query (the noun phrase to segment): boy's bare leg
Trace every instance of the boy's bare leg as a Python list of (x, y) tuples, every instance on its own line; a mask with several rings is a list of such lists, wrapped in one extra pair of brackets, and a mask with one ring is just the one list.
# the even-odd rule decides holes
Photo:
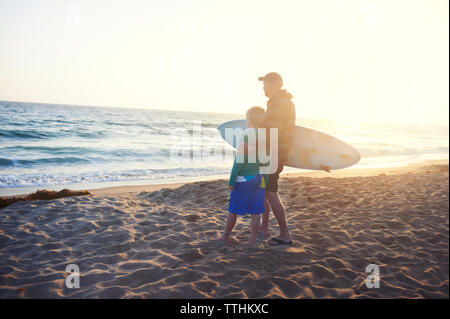
[(248, 243), (249, 246), (255, 248), (257, 247), (256, 243), (256, 239), (260, 225), (260, 214), (252, 214), (251, 217), (251, 232), (250, 239)]
[(224, 233), (221, 237), (217, 238), (217, 240), (222, 241), (224, 241), (228, 243), (232, 243), (233, 241), (233, 239), (229, 237), (231, 232), (233, 229), (236, 223), (237, 217), (237, 215), (229, 212), (226, 224)]
[(265, 211), (263, 215), (261, 224), (259, 232), (263, 234), (268, 236), (270, 234), (269, 231), (268, 226), (269, 222), (270, 210), (270, 205), (267, 199), (265, 197), (264, 203), (265, 207)]

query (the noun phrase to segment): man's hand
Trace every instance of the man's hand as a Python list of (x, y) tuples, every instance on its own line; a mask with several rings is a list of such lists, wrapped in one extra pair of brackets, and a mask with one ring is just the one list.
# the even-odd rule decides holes
[(232, 190), (234, 190), (234, 187), (230, 185), (229, 184), (229, 189)]

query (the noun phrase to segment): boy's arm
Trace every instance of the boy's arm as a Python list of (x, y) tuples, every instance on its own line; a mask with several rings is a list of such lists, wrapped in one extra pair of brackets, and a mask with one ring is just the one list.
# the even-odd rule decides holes
[[(245, 136), (244, 138), (239, 144), (237, 150), (237, 154), (234, 161), (232, 170), (230, 174), (229, 184), (230, 186), (234, 186), (236, 177), (240, 175), (239, 174), (244, 165), (248, 160), (248, 143), (247, 145), (248, 140)], [(239, 157), (239, 163), (237, 160)]]
[(236, 178), (239, 174), (241, 170), (242, 166), (243, 168), (244, 163), (237, 163), (236, 158), (235, 158), (234, 162), (230, 176), (229, 183), (230, 186), (234, 186)]

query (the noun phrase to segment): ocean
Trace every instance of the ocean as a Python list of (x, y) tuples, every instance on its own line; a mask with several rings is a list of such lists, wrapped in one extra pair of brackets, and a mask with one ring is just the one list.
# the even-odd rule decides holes
[[(23, 194), (40, 189), (58, 190), (63, 188), (88, 189), (125, 185), (159, 184), (210, 179), (228, 176), (233, 162), (232, 149), (218, 135), (216, 127), (225, 121), (244, 118), (244, 114), (229, 114), (138, 109), (111, 107), (98, 107), (0, 101), (0, 196)], [(361, 160), (354, 168), (399, 166), (420, 161), (449, 158), (449, 126), (413, 124), (391, 124), (343, 122), (300, 118), (297, 124), (325, 132), (351, 144), (361, 155)], [(286, 171), (302, 171), (289, 167)], [(196, 154), (204, 154), (200, 159)]]

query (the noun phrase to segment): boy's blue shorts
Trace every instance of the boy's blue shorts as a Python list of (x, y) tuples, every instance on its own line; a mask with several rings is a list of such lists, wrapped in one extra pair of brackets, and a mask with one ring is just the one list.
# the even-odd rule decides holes
[(247, 181), (243, 182), (236, 182), (233, 189), (230, 194), (230, 200), (228, 210), (230, 212), (238, 215), (253, 214), (260, 214), (265, 212), (264, 200), (265, 194), (265, 188), (260, 187), (263, 175), (257, 175), (257, 176)]

